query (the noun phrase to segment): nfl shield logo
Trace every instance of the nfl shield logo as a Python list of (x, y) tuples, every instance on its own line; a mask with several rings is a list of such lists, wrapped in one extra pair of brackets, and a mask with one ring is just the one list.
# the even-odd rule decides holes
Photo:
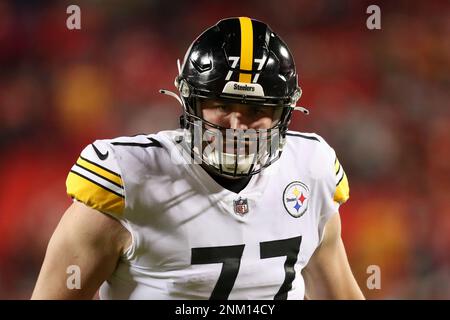
[(234, 200), (234, 210), (236, 214), (243, 215), (249, 212), (247, 199), (238, 198), (240, 199)]

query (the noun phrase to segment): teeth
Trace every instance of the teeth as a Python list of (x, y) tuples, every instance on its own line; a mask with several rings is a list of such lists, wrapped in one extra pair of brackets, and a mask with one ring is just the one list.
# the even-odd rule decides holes
[[(248, 155), (249, 156), (242, 155), (238, 155), (226, 153), (222, 153), (222, 165), (227, 169), (230, 171), (234, 171), (236, 160), (236, 156), (237, 158), (237, 170), (235, 170), (239, 173), (247, 172), (252, 164), (253, 158), (254, 158), (254, 154)], [(217, 160), (220, 156), (218, 152), (213, 152), (216, 154), (215, 157)]]

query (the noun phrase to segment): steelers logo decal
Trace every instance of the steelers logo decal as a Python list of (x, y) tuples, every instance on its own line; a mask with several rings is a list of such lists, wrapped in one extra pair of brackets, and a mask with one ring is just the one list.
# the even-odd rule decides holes
[(296, 218), (301, 217), (306, 211), (308, 207), (309, 198), (310, 196), (309, 189), (307, 185), (303, 183), (298, 181), (294, 181), (287, 185), (283, 193), (283, 203), (285, 208), (290, 215)]

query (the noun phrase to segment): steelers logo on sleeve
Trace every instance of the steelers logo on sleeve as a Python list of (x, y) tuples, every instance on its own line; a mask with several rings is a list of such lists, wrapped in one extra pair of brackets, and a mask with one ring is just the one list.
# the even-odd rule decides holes
[(301, 217), (306, 211), (308, 207), (309, 195), (309, 189), (307, 185), (303, 183), (298, 181), (294, 181), (287, 185), (283, 193), (283, 203), (285, 208), (290, 215), (296, 218)]

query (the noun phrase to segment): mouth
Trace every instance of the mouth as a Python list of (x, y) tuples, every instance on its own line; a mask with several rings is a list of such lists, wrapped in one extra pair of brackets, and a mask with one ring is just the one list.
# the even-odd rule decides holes
[[(222, 146), (221, 150), (224, 152), (231, 154), (244, 155), (249, 155), (252, 151), (256, 152), (256, 142), (244, 141), (239, 141), (236, 139), (231, 139), (226, 140), (222, 140)], [(216, 142), (217, 140), (215, 136), (211, 136), (206, 139), (206, 143), (213, 146), (217, 148), (217, 147)], [(221, 142), (219, 141), (217, 143), (218, 144)]]
[(233, 129), (227, 129), (223, 130), (215, 129), (209, 129), (203, 133), (203, 150), (213, 151), (238, 156), (239, 158), (244, 157), (252, 157), (248, 159), (253, 159), (253, 156), (265, 153), (272, 149), (271, 142), (273, 138), (266, 133), (262, 133), (251, 129), (247, 130)]

